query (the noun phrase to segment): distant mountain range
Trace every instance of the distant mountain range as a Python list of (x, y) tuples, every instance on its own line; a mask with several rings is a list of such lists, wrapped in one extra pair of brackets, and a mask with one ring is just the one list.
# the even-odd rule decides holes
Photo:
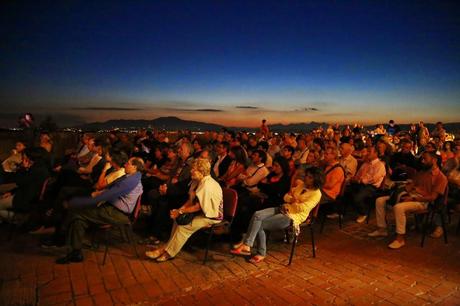
[[(162, 129), (171, 131), (178, 130), (205, 131), (217, 131), (226, 128), (230, 130), (241, 131), (241, 130), (254, 131), (259, 128), (237, 127), (226, 127), (222, 125), (215, 124), (196, 121), (185, 120), (173, 116), (161, 117), (151, 120), (111, 120), (102, 122), (87, 123), (76, 127), (86, 131), (110, 130), (116, 128), (126, 129), (133, 128), (151, 128)], [(269, 125), (271, 131), (278, 132), (301, 132), (310, 131), (320, 126), (327, 127), (327, 123), (321, 122), (312, 122), (307, 123), (277, 124)], [(448, 132), (460, 132), (460, 122), (449, 123), (443, 124)], [(409, 130), (409, 125), (407, 124), (400, 124), (401, 130)], [(434, 129), (434, 124), (426, 124), (430, 131)], [(374, 126), (368, 126), (371, 130)]]
[(170, 130), (183, 130), (188, 129), (194, 131), (210, 131), (222, 129), (224, 127), (220, 125), (195, 121), (183, 120), (177, 117), (170, 116), (168, 117), (162, 117), (152, 120), (111, 120), (103, 122), (97, 122), (84, 124), (77, 127), (87, 131), (108, 130), (116, 128), (126, 129), (131, 128), (152, 128)]

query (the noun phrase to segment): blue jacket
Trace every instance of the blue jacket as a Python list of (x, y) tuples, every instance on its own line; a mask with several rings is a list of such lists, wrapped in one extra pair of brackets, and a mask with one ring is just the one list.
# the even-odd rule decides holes
[(125, 196), (135, 189), (140, 184), (141, 180), (141, 173), (137, 172), (132, 175), (127, 175), (123, 176), (117, 180), (112, 184), (104, 191), (100, 194), (95, 197), (74, 197), (68, 202), (69, 208), (82, 208), (86, 207), (95, 206), (101, 202), (107, 202), (113, 205), (127, 213), (130, 213), (134, 207), (135, 202), (128, 209), (123, 209), (114, 204), (118, 203), (123, 196)]

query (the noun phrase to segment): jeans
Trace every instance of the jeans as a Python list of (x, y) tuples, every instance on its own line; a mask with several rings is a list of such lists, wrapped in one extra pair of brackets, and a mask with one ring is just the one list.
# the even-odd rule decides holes
[(287, 216), (280, 213), (280, 207), (274, 207), (256, 211), (252, 216), (248, 230), (244, 243), (252, 248), (255, 238), (258, 237), (258, 245), (257, 252), (259, 255), (266, 256), (266, 237), (265, 230), (277, 230), (287, 228), (291, 223), (291, 219)]

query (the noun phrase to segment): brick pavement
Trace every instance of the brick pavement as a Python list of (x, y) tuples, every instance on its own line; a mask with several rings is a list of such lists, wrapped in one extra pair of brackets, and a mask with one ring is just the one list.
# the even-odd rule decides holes
[[(316, 259), (311, 258), (307, 235), (303, 235), (292, 265), (288, 268), (289, 245), (279, 242), (269, 242), (269, 255), (264, 263), (257, 266), (249, 263), (243, 258), (229, 256), (224, 244), (214, 244), (213, 257), (205, 267), (200, 260), (204, 254), (203, 250), (184, 251), (174, 260), (159, 264), (143, 259), (137, 261), (128, 245), (112, 247), (105, 267), (101, 265), (103, 254), (102, 250), (85, 250), (86, 259), (83, 263), (60, 266), (54, 264), (54, 259), (66, 251), (61, 249), (44, 250), (37, 247), (37, 238), (27, 235), (17, 235), (13, 242), (0, 241), (0, 305), (184, 305), (263, 305), (267, 304), (302, 305), (425, 305), (429, 304), (450, 305), (460, 305), (460, 238), (454, 235), (454, 225), (450, 226), (449, 244), (445, 246), (442, 240), (427, 239), (425, 248), (419, 248), (420, 234), (410, 231), (407, 246), (397, 252), (387, 249), (388, 238), (369, 240), (365, 234), (374, 229), (375, 225), (358, 225), (349, 220), (341, 231), (333, 221), (326, 225), (324, 234), (316, 234), (318, 246)], [(5, 237), (6, 230), (3, 226), (0, 230), (0, 236)]]

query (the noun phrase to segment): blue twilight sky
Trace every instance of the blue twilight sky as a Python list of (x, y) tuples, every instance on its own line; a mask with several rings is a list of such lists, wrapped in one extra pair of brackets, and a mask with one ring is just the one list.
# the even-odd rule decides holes
[(1, 121), (5, 122), (23, 112), (54, 115), (61, 124), (123, 118), (138, 118), (151, 119), (166, 115), (236, 126), (257, 126), (263, 117), (270, 123), (281, 123), (310, 121), (375, 123), (394, 119), (400, 122), (425, 121), (460, 121), (460, 3), (456, 1), (147, 1), (8, 1), (0, 5), (0, 76)]

